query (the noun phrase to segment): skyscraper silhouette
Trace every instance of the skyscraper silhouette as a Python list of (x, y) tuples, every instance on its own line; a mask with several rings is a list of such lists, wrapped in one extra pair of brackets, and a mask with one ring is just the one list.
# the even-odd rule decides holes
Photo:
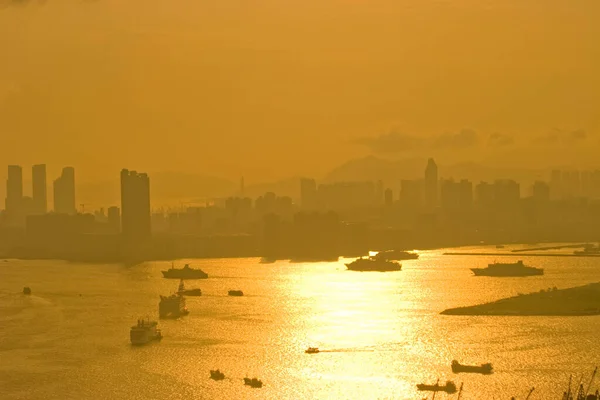
[(76, 214), (75, 189), (75, 184), (74, 167), (64, 167), (61, 176), (54, 181), (54, 210), (56, 213), (67, 214)]
[(18, 212), (21, 206), (23, 195), (22, 166), (10, 165), (8, 167), (8, 178), (6, 184), (6, 195), (5, 208), (7, 213), (13, 213)]
[(317, 185), (315, 179), (302, 178), (300, 182), (300, 187), (301, 205), (303, 209), (312, 210), (316, 209), (318, 204), (318, 200)]
[(6, 222), (10, 225), (20, 225), (24, 224), (23, 190), (22, 171), (21, 166), (13, 165), (8, 165), (8, 178), (6, 182), (6, 197), (5, 202)]
[(35, 214), (45, 214), (47, 211), (47, 189), (46, 168), (46, 164), (41, 164), (32, 166), (32, 212)]
[(435, 208), (438, 204), (438, 168), (434, 160), (430, 158), (426, 167), (425, 172), (424, 190), (425, 194), (425, 203), (427, 208), (431, 209)]
[(151, 238), (151, 218), (150, 201), (149, 178), (147, 174), (123, 169), (121, 172), (121, 230), (124, 238), (132, 243), (138, 243)]

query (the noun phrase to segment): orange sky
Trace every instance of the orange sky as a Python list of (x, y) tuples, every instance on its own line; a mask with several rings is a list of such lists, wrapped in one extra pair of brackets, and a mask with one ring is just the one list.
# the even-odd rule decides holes
[[(43, 6), (33, 0), (27, 6), (0, 7), (0, 159), (6, 164), (48, 163), (52, 171), (67, 164), (76, 166), (81, 180), (115, 177), (121, 167), (150, 171), (165, 170), (189, 171), (232, 178), (245, 174), (251, 181), (263, 181), (295, 175), (320, 175), (349, 158), (372, 154), (395, 158), (418, 154), (432, 155), (444, 162), (468, 160), (502, 163), (511, 155), (522, 165), (594, 164), (600, 147), (600, 6), (599, 0), (560, 1), (556, 0), (394, 0), (378, 1), (342, 0), (186, 1), (47, 0)], [(462, 141), (461, 130), (475, 131), (476, 140)], [(406, 137), (420, 143), (404, 146)], [(5, 167), (0, 166), (0, 177), (5, 176)], [(386, 135), (393, 135), (389, 147)]]

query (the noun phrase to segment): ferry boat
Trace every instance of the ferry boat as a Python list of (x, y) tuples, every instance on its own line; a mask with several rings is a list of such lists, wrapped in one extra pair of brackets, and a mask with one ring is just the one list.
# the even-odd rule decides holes
[(148, 343), (154, 340), (162, 340), (162, 335), (160, 329), (157, 328), (157, 321), (150, 321), (149, 318), (145, 320), (143, 319), (138, 319), (137, 324), (131, 327), (130, 332), (130, 340), (133, 345), (143, 345)]
[(210, 379), (216, 380), (216, 381), (225, 379), (225, 374), (221, 372), (221, 371), (217, 369), (218, 370), (210, 370)]
[(164, 278), (183, 279), (204, 279), (208, 278), (208, 274), (200, 269), (194, 269), (189, 266), (189, 264), (185, 264), (183, 268), (179, 269), (172, 267), (168, 270), (162, 272)]
[(397, 261), (406, 260), (414, 260), (420, 258), (418, 253), (404, 251), (394, 250), (389, 250), (387, 251), (383, 251), (378, 253), (375, 257), (376, 259), (389, 260)]
[(419, 384), (418, 383), (417, 388), (420, 392), (421, 391), (446, 392), (448, 394), (452, 394), (456, 392), (457, 390), (456, 385), (451, 381), (447, 381), (445, 385), (439, 385), (439, 380), (435, 385)]
[(491, 363), (487, 363), (476, 366), (464, 365), (460, 364), (457, 360), (452, 360), (451, 366), (453, 373), (469, 373), (490, 374), (494, 371)]
[(305, 353), (310, 354), (314, 354), (319, 353), (319, 348), (311, 347), (309, 347), (306, 351), (305, 349)]
[(244, 377), (244, 384), (253, 388), (261, 388), (263, 385), (262, 381), (256, 378), (252, 378), (252, 379), (246, 377), (245, 379)]
[(189, 314), (189, 312), (186, 307), (186, 301), (183, 295), (178, 294), (174, 294), (170, 296), (160, 296), (159, 309), (159, 318), (177, 318)]
[(489, 264), (487, 268), (471, 268), (475, 276), (509, 277), (517, 277), (530, 276), (543, 275), (544, 270), (540, 268), (536, 268), (524, 265), (522, 260), (520, 260), (515, 263), (497, 263)]
[(184, 283), (183, 279), (182, 278), (179, 285), (177, 294), (191, 296), (201, 296), (202, 294), (201, 289), (195, 288), (197, 289), (186, 289)]
[(228, 293), (229, 297), (230, 296), (238, 297), (243, 296), (243, 292), (240, 290), (229, 290)]
[(373, 257), (365, 258), (361, 257), (350, 263), (346, 264), (348, 270), (355, 271), (375, 271), (379, 272), (400, 271), (402, 267), (400, 263), (393, 261), (378, 259)]

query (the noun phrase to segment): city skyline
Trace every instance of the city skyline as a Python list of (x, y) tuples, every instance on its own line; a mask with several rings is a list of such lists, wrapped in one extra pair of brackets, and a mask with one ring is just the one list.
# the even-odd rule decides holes
[[(400, 188), (402, 179), (413, 179), (419, 176), (419, 163), (427, 162), (427, 157), (420, 159), (408, 159), (404, 162), (389, 161), (388, 159), (370, 156), (351, 160), (337, 167), (324, 176), (311, 177), (307, 175), (300, 175), (276, 181), (252, 181), (245, 178), (245, 184), (252, 197), (257, 197), (265, 191), (274, 191), (289, 195), (300, 201), (300, 190), (290, 190), (290, 184), (305, 178), (314, 179), (320, 182), (346, 182), (377, 181), (383, 179), (386, 185), (390, 186), (397, 192)], [(239, 194), (240, 177), (230, 180), (209, 173), (201, 174), (192, 174), (188, 172), (180, 172), (150, 171), (149, 174), (155, 177), (155, 184), (151, 189), (158, 206), (173, 206), (180, 201), (189, 201), (195, 197), (198, 202)], [(522, 169), (507, 165), (503, 168), (491, 168), (483, 164), (460, 163), (452, 165), (440, 165), (439, 170), (439, 178), (456, 180), (469, 179), (476, 183), (483, 181), (493, 181), (497, 179), (514, 179), (523, 184), (528, 191), (537, 180), (551, 181), (553, 172), (558, 170), (576, 174), (581, 173), (584, 180), (587, 173), (600, 170), (600, 166), (580, 169), (567, 167), (556, 164), (552, 167), (536, 169)], [(82, 204), (94, 207), (109, 207), (119, 203), (119, 185), (113, 176), (121, 170), (117, 168), (108, 178), (95, 181), (85, 176), (78, 175), (77, 191), (81, 201), (75, 205), (78, 210)], [(27, 175), (23, 175), (23, 197), (33, 197), (33, 180)], [(43, 164), (48, 170), (47, 176), (60, 175), (62, 167)], [(361, 164), (365, 165), (368, 176), (362, 173), (354, 178), (355, 167)], [(187, 192), (173, 185), (180, 181), (182, 186), (194, 185), (195, 189)], [(0, 180), (5, 181), (8, 177), (5, 168), (0, 168)], [(6, 185), (0, 185), (0, 198), (6, 199)], [(53, 195), (47, 195), (47, 207), (53, 209)], [(381, 169), (379, 175), (370, 160), (376, 161), (376, 167)], [(28, 168), (27, 164), (19, 164), (21, 168)], [(97, 203), (96, 194), (102, 200)], [(391, 175), (392, 166), (396, 171)], [(337, 175), (344, 170), (341, 178)], [(195, 178), (200, 184), (194, 183)], [(477, 171), (473, 176), (472, 171)]]

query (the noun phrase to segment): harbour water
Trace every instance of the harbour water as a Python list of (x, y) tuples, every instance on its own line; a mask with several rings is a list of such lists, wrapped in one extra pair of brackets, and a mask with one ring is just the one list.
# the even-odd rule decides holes
[[(186, 287), (202, 289), (202, 297), (188, 297), (189, 315), (180, 319), (159, 321), (164, 340), (135, 349), (129, 342), (129, 328), (141, 317), (157, 318), (159, 296), (176, 292), (179, 281), (162, 278), (160, 271), (171, 266), (166, 262), (149, 262), (133, 266), (16, 260), (0, 261), (0, 399), (76, 399), (422, 399), (425, 395), (416, 391), (416, 384), (452, 380), (459, 386), (464, 381), (463, 399), (524, 399), (531, 387), (536, 387), (531, 399), (559, 399), (572, 373), (576, 384), (582, 378), (586, 384), (595, 366), (600, 364), (600, 317), (463, 317), (438, 315), (446, 308), (470, 305), (556, 286), (560, 289), (600, 281), (600, 258), (522, 257), (526, 264), (546, 269), (544, 275), (524, 278), (473, 277), (470, 267), (485, 267), (489, 262), (506, 260), (492, 256), (443, 256), (454, 248), (422, 252), (418, 260), (404, 261), (402, 272), (347, 272), (342, 259), (337, 263), (288, 263), (260, 264), (258, 259), (179, 260), (207, 271), (210, 279), (186, 281)], [(455, 359), (468, 364), (493, 363), (495, 374), (487, 376), (451, 374), (450, 362)], [(265, 385), (259, 390), (242, 385), (245, 376), (261, 378)], [(224, 381), (209, 380), (209, 370), (218, 368), (227, 375)], [(493, 248), (460, 248), (461, 252), (494, 252)], [(303, 353), (309, 345), (325, 351), (311, 355)], [(231, 297), (226, 294), (233, 289), (243, 290), (244, 297)], [(21, 294), (23, 286), (31, 286), (32, 296)], [(457, 398), (453, 396), (437, 394), (436, 399)]]

